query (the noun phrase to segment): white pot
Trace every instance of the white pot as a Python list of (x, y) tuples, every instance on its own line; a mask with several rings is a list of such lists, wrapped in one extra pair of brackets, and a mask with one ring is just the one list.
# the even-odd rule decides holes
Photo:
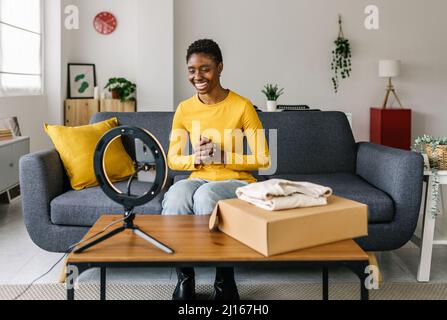
[(267, 101), (267, 111), (270, 112), (276, 112), (277, 110), (277, 101)]

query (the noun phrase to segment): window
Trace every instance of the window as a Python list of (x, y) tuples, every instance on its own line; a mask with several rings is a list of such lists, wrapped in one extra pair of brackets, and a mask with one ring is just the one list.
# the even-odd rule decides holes
[(0, 0), (0, 96), (31, 95), (38, 95), (42, 93), (42, 5), (41, 0)]

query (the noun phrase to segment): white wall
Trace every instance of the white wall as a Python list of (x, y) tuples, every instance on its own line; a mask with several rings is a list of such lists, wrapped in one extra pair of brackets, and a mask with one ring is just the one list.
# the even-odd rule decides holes
[[(341, 110), (353, 113), (355, 137), (359, 140), (369, 140), (369, 107), (382, 103), (385, 86), (384, 80), (377, 77), (377, 61), (382, 58), (397, 58), (403, 60), (403, 75), (394, 81), (403, 103), (414, 110), (413, 135), (429, 134), (447, 135), (446, 83), (447, 63), (447, 45), (444, 34), (447, 24), (443, 16), (447, 9), (447, 2), (440, 0), (421, 1), (417, 0), (280, 0), (276, 1), (262, 0), (68, 0), (57, 1), (45, 0), (47, 5), (46, 80), (47, 97), (0, 98), (0, 116), (19, 115), (23, 132), (32, 136), (32, 147), (34, 151), (51, 145), (41, 129), (43, 122), (62, 123), (63, 111), (62, 101), (66, 91), (66, 63), (71, 62), (91, 62), (96, 64), (99, 85), (103, 87), (110, 76), (123, 76), (137, 82), (139, 110), (173, 110), (180, 101), (195, 93), (186, 79), (185, 56), (188, 45), (194, 40), (204, 37), (214, 38), (222, 46), (225, 62), (223, 84), (249, 98), (262, 108), (265, 104), (261, 89), (266, 82), (276, 82), (287, 89), (281, 103), (304, 103), (326, 110)], [(337, 95), (332, 92), (330, 64), (332, 44), (337, 34), (337, 13), (343, 15), (345, 32), (351, 41), (353, 49), (353, 76), (341, 84), (341, 92)], [(93, 18), (99, 11), (110, 10), (117, 16), (119, 25), (114, 34), (107, 36), (98, 35), (92, 25)], [(80, 31), (69, 31), (62, 28), (64, 6), (73, 3), (80, 7)], [(365, 5), (378, 4), (381, 16), (379, 31), (367, 31), (363, 26)]]
[[(137, 57), (137, 50), (136, 45), (137, 41), (138, 11), (138, 0), (80, 0), (78, 1), (68, 1), (74, 4), (78, 5), (80, 14), (80, 26), (79, 30), (71, 30), (67, 32), (71, 38), (65, 45), (70, 47), (70, 51), (67, 54), (67, 61), (73, 63), (94, 63), (96, 66), (97, 82), (101, 89), (106, 85), (108, 79), (112, 77), (124, 77), (136, 83)], [(110, 11), (117, 17), (118, 25), (117, 29), (112, 34), (105, 36), (96, 32), (93, 26), (94, 17), (101, 11)], [(64, 84), (66, 87), (66, 78)]]
[(29, 136), (31, 137), (31, 151), (35, 151), (47, 148), (51, 145), (48, 139), (47, 139), (43, 130), (43, 123), (47, 121), (47, 115), (46, 96), (34, 96), (32, 97), (0, 97), (0, 118), (14, 116), (18, 117), (19, 124), (21, 129), (22, 135)]
[(40, 96), (0, 97), (0, 117), (17, 116), (21, 129), (23, 135), (30, 136), (31, 140), (31, 152), (49, 148), (52, 144), (43, 129), (43, 123), (62, 124), (63, 113), (62, 104), (61, 79), (61, 61), (63, 58), (61, 39), (61, 19), (63, 7), (62, 5), (69, 0), (64, 0), (60, 2), (52, 0), (44, 0), (44, 26), (43, 49), (45, 58), (43, 71), (44, 75), (44, 94)]
[[(137, 99), (139, 111), (173, 110), (173, 81), (174, 77), (173, 56), (174, 39), (173, 0), (79, 0), (71, 3), (79, 5), (80, 15), (80, 29), (67, 32), (71, 38), (65, 43), (65, 47), (71, 47), (67, 50), (68, 62), (92, 63), (96, 64), (98, 84), (102, 91), (109, 77), (124, 77), (137, 84)], [(109, 35), (105, 36), (96, 32), (93, 27), (93, 19), (100, 11), (111, 11), (116, 17), (119, 23), (116, 31)]]
[(174, 67), (173, 63), (174, 55), (174, 4), (173, 0), (138, 0), (138, 35), (137, 50), (138, 54), (137, 67), (138, 101), (138, 111), (174, 111)]
[(46, 0), (45, 15), (45, 35), (44, 40), (45, 44), (44, 48), (45, 66), (45, 90), (47, 110), (48, 113), (46, 122), (53, 124), (63, 124), (63, 84), (62, 82), (63, 62), (65, 51), (65, 42), (68, 38), (63, 27), (63, 18), (64, 4), (68, 3), (68, 0), (58, 2)]
[[(222, 84), (244, 95), (262, 108), (265, 104), (265, 99), (260, 91), (266, 82), (274, 82), (285, 88), (285, 95), (280, 99), (280, 103), (305, 104), (325, 110), (340, 110), (353, 113), (354, 130), (357, 140), (369, 140), (369, 107), (382, 104), (385, 93), (385, 81), (377, 76), (377, 62), (383, 58), (395, 58), (403, 60), (403, 75), (394, 81), (403, 104), (414, 110), (413, 134), (447, 135), (447, 42), (445, 37), (447, 4), (446, 0), (395, 0), (391, 1), (367, 0), (243, 0), (176, 0), (175, 5), (175, 100), (176, 104), (195, 92), (186, 79), (185, 55), (188, 45), (196, 39), (207, 37), (215, 39), (222, 46), (225, 66)], [(353, 73), (351, 78), (343, 82), (339, 95), (332, 92), (330, 64), (333, 43), (338, 33), (338, 13), (343, 17), (345, 35), (350, 39), (353, 52)], [(364, 26), (365, 7), (371, 4), (378, 5), (380, 10), (380, 31), (367, 31)]]

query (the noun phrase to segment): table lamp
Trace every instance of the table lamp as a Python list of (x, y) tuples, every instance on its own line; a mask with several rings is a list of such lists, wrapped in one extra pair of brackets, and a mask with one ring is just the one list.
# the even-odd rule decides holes
[(396, 93), (395, 89), (392, 83), (392, 78), (400, 75), (400, 71), (401, 61), (399, 60), (379, 60), (379, 77), (384, 78), (388, 78), (389, 80), (388, 85), (386, 91), (386, 95), (382, 106), (383, 110), (387, 108), (388, 101), (391, 93), (393, 94), (399, 104), (401, 108), (403, 108), (402, 104), (399, 98)]

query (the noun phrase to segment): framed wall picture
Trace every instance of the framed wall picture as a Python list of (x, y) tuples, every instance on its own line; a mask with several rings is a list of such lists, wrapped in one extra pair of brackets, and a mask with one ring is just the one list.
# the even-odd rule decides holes
[(68, 99), (94, 99), (94, 89), (97, 85), (96, 80), (96, 69), (94, 64), (85, 64), (70, 63), (68, 66), (68, 88), (67, 93)]

